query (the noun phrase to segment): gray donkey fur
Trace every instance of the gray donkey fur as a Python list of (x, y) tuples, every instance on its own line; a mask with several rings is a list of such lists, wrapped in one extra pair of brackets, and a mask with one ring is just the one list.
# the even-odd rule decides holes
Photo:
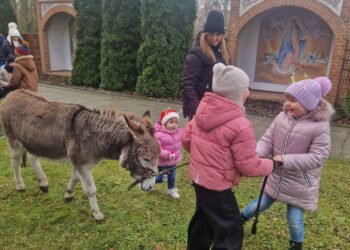
[(70, 180), (68, 184), (65, 199), (69, 200), (73, 198), (73, 193), (76, 183), (81, 180), (83, 189), (88, 197), (95, 220), (101, 220), (105, 217), (100, 211), (96, 198), (96, 187), (92, 175), (91, 170), (102, 158), (119, 160), (120, 165), (130, 171), (130, 175), (137, 181), (141, 182), (141, 188), (148, 191), (154, 186), (155, 180), (154, 175), (157, 171), (157, 160), (160, 150), (154, 134), (152, 123), (149, 118), (149, 113), (138, 119), (134, 116), (117, 114), (114, 110), (108, 110), (101, 112), (93, 111), (79, 105), (51, 102), (33, 92), (26, 90), (18, 90), (9, 93), (0, 107), (0, 119), (7, 137), (11, 156), (11, 162), (14, 172), (17, 191), (25, 191), (25, 186), (21, 174), (20, 163), (24, 149), (28, 151), (28, 159), (39, 181), (40, 189), (44, 192), (48, 192), (48, 183), (47, 178), (40, 165), (38, 157), (61, 160), (66, 158), (72, 162), (73, 168)]

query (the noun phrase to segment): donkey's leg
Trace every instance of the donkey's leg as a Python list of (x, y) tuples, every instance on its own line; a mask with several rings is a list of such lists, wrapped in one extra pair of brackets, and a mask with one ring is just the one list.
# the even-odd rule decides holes
[(68, 183), (66, 192), (64, 196), (65, 200), (67, 201), (71, 201), (73, 199), (74, 195), (74, 189), (76, 185), (79, 180), (79, 176), (77, 171), (74, 167), (71, 173), (71, 177), (69, 183)]
[(77, 169), (77, 170), (81, 179), (83, 189), (87, 196), (89, 200), (90, 206), (93, 214), (96, 221), (100, 221), (104, 219), (104, 215), (101, 212), (98, 205), (96, 197), (96, 188), (91, 171), (93, 166), (89, 165), (84, 165), (78, 168)]
[(42, 192), (48, 192), (48, 181), (46, 176), (41, 166), (39, 158), (35, 156), (28, 153), (27, 152), (28, 160), (34, 171), (39, 182), (39, 187)]
[(22, 146), (18, 142), (10, 141), (9, 139), (9, 146), (11, 157), (11, 165), (13, 169), (14, 173), (15, 182), (16, 186), (16, 190), (20, 191), (21, 192), (25, 191), (25, 186), (24, 182), (22, 178), (20, 164), (21, 166), (22, 157), (24, 150)]

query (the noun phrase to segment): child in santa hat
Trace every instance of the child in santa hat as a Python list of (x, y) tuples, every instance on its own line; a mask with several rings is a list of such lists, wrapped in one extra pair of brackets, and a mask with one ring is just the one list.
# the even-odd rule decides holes
[(159, 121), (158, 121), (155, 126), (156, 131), (155, 135), (160, 145), (161, 151), (158, 160), (158, 165), (159, 171), (164, 173), (156, 177), (156, 183), (161, 183), (167, 181), (168, 187), (168, 195), (173, 198), (176, 199), (180, 197), (179, 192), (175, 185), (176, 169), (176, 164), (182, 160), (181, 145), (181, 130), (178, 126), (179, 119), (179, 115), (175, 109), (167, 109), (163, 111), (162, 110)]

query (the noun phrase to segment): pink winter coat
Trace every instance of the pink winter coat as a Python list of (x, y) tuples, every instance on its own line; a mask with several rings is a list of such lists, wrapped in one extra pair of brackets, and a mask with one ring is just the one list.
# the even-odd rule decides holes
[(239, 183), (243, 175), (248, 176), (263, 176), (268, 175), (272, 172), (273, 166), (272, 161), (268, 159), (260, 159), (255, 151), (256, 145), (253, 129), (251, 124), (245, 116), (241, 108), (233, 102), (229, 100), (212, 93), (207, 92), (201, 101), (194, 117), (185, 127), (181, 137), (183, 146), (190, 154), (190, 176), (195, 183), (208, 189), (218, 191), (226, 190)]
[[(160, 145), (161, 150), (160, 154), (158, 158), (158, 165), (161, 166), (172, 166), (176, 165), (176, 163), (181, 161), (182, 160), (181, 145), (181, 139), (180, 137), (181, 133), (181, 129), (179, 128), (173, 133), (170, 132), (163, 128), (163, 127), (160, 121), (158, 121), (155, 125), (155, 131), (156, 129), (155, 135)], [(175, 160), (171, 160), (170, 157), (171, 154), (175, 154)]]
[(275, 119), (267, 131), (259, 141), (257, 147), (257, 151), (260, 156), (265, 157), (271, 154), (276, 155), (283, 155), (284, 166), (280, 169), (276, 169), (269, 178), (265, 190), (266, 193), (273, 198), (300, 208), (315, 211), (317, 210), (319, 189), (321, 170), (324, 162), (328, 157), (331, 149), (330, 128), (329, 121), (333, 113), (333, 108), (329, 103), (322, 99), (316, 109), (307, 115), (297, 120), (294, 119), (285, 112), (281, 112)]

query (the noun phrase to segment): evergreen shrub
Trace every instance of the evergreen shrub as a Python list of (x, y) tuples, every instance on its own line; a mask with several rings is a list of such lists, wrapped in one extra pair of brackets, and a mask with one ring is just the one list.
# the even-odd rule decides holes
[(191, 44), (193, 32), (193, 25), (196, 15), (196, 0), (149, 0), (141, 2), (141, 45), (138, 52), (137, 63), (139, 72), (139, 76), (137, 81), (136, 90), (139, 94), (148, 96), (159, 97), (178, 97), (180, 88), (180, 79), (186, 53)]
[(101, 0), (74, 0), (74, 7), (78, 12), (76, 20), (77, 34), (77, 44), (75, 53), (71, 80), (74, 85), (83, 85), (93, 87), (98, 87), (100, 82), (100, 72), (99, 68), (100, 62), (101, 32)]
[(350, 91), (349, 89), (348, 94), (345, 99), (344, 106), (344, 110), (348, 119), (350, 119)]
[(101, 57), (101, 62), (100, 66), (101, 74), (101, 84), (102, 88), (107, 89), (123, 91), (123, 90), (134, 91), (138, 74), (136, 64), (137, 51), (139, 47), (140, 39), (140, 0), (102, 0), (102, 34)]
[(6, 37), (8, 34), (8, 23), (11, 22), (16, 22), (17, 24), (17, 20), (11, 0), (2, 0), (0, 5), (1, 10), (0, 19), (0, 33), (1, 33)]

